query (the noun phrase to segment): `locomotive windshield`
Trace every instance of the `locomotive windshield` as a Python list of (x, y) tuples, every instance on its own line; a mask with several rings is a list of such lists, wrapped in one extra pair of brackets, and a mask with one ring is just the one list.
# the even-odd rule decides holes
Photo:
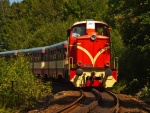
[(109, 33), (108, 26), (100, 23), (92, 23), (92, 22), (88, 24), (81, 24), (73, 26), (71, 30), (72, 32), (72, 37), (77, 37), (92, 33), (94, 33), (94, 32), (99, 35), (108, 36), (109, 36)]
[(109, 36), (108, 29), (106, 26), (101, 26), (103, 25), (99, 26), (100, 25), (96, 26), (96, 29), (95, 29), (98, 35), (100, 35)]
[(72, 37), (76, 37), (81, 36), (86, 34), (86, 30), (85, 26), (76, 26), (72, 28)]

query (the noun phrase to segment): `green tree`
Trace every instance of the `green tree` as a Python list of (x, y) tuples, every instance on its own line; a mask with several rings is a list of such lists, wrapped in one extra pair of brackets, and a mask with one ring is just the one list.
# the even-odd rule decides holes
[(104, 20), (106, 16), (106, 12), (108, 8), (107, 3), (105, 0), (85, 0), (87, 1), (83, 0), (65, 0), (63, 4), (64, 4), (63, 9), (62, 7), (64, 17), (62, 18), (66, 20), (67, 20), (67, 18), (71, 15), (73, 16), (71, 17), (78, 18), (79, 20), (88, 19), (93, 19), (100, 20)]
[(10, 14), (10, 5), (9, 0), (0, 0), (0, 51), (4, 51), (2, 50), (6, 49), (5, 42), (4, 43), (5, 39), (5, 34), (6, 36), (5, 32), (4, 27), (7, 22), (9, 14)]
[[(149, 58), (150, 54), (150, 30), (148, 26), (150, 26), (150, 14), (149, 10), (150, 10), (149, 4), (150, 6), (150, 1), (146, 0), (141, 1), (137, 0), (134, 0), (126, 2), (125, 0), (119, 0), (121, 1), (113, 0), (109, 0), (109, 15), (114, 18), (111, 18), (109, 19), (111, 23), (112, 26), (118, 30), (122, 37), (124, 44), (126, 47), (125, 53), (124, 51), (121, 61), (123, 62), (120, 64), (122, 76), (125, 76), (128, 81), (132, 83), (133, 81), (131, 80), (137, 79), (137, 82), (141, 83), (139, 84), (137, 89), (137, 91), (146, 84), (149, 83), (150, 79), (149, 75), (150, 71), (150, 67), (149, 62), (150, 62)], [(131, 88), (136, 87), (137, 87), (137, 86), (131, 86)]]
[(30, 47), (28, 45), (30, 42), (31, 38), (31, 34), (29, 29), (28, 24), (25, 19), (23, 19), (16, 21), (17, 20), (13, 20), (6, 24), (5, 27), (5, 31), (7, 35), (5, 35), (5, 45), (7, 45), (7, 49), (10, 50), (13, 48), (14, 50), (17, 49), (21, 49)]

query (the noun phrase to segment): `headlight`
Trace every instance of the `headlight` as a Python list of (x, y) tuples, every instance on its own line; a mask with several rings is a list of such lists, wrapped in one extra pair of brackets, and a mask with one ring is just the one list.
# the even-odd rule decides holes
[(96, 34), (94, 34), (90, 37), (93, 42), (96, 38)]
[(107, 70), (106, 68), (105, 75), (106, 76), (108, 76), (112, 75), (112, 71), (109, 67)]

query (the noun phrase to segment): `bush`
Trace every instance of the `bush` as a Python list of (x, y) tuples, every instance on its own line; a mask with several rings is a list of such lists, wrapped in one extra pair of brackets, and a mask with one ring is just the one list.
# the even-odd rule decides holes
[(16, 113), (11, 110), (12, 109), (7, 109), (1, 108), (0, 111), (0, 113)]
[(29, 62), (24, 57), (20, 56), (16, 58), (12, 58), (7, 61), (5, 61), (2, 57), (0, 60), (1, 64), (0, 62), (0, 107), (4, 109), (22, 109), (35, 107), (34, 106), (35, 103), (43, 93), (45, 93), (45, 91), (51, 91), (50, 82), (46, 83), (49, 85), (44, 85), (40, 79), (35, 78), (29, 67)]
[(137, 94), (138, 97), (145, 100), (145, 101), (150, 102), (150, 87), (149, 89), (150, 85), (148, 84), (144, 86), (145, 87), (141, 89)]
[(126, 87), (126, 81), (122, 80), (120, 80), (111, 88), (111, 92), (112, 91), (116, 93), (124, 93), (124, 91)]

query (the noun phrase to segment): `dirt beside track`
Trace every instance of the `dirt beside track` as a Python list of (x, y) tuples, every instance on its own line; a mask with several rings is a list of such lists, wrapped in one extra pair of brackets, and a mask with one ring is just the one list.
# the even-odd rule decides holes
[(117, 95), (120, 100), (121, 105), (120, 108), (119, 112), (122, 113), (150, 113), (150, 105), (141, 100), (136, 98), (136, 97), (129, 95), (121, 94), (117, 94)]
[(66, 106), (66, 105), (71, 103), (77, 99), (80, 95), (79, 91), (72, 90), (72, 87), (69, 87), (69, 85), (63, 85), (61, 82), (60, 84), (56, 82), (57, 83), (53, 82), (52, 83), (51, 88), (52, 86), (52, 92), (48, 94), (42, 95), (44, 96), (39, 99), (41, 100), (38, 100), (37, 105), (36, 103), (35, 109), (28, 111), (28, 113), (53, 113), (53, 112), (62, 108)]
[[(60, 109), (73, 102), (80, 96), (80, 93), (78, 91), (74, 91), (70, 90), (71, 91), (61, 91), (56, 94), (52, 97), (48, 98), (50, 99), (45, 101), (45, 99), (43, 96), (44, 100), (39, 101), (36, 107), (37, 108), (28, 112), (29, 113), (52, 113)], [(47, 96), (46, 98), (48, 99)]]

